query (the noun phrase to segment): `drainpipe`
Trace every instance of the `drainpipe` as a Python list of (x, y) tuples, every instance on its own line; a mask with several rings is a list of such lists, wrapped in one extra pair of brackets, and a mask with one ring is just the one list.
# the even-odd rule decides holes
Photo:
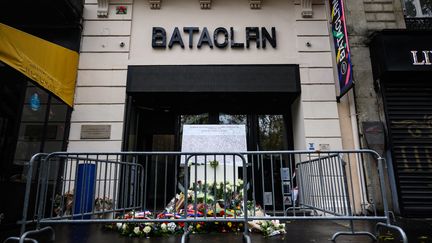
[[(358, 128), (356, 106), (355, 108), (354, 91), (353, 89), (347, 93), (348, 97), (350, 114), (351, 123), (353, 135), (354, 149), (359, 151), (360, 147), (359, 130)], [(366, 186), (364, 178), (364, 172), (362, 164), (357, 160), (357, 174), (361, 191), (361, 202), (362, 210), (368, 208), (369, 205), (368, 198), (366, 190)]]

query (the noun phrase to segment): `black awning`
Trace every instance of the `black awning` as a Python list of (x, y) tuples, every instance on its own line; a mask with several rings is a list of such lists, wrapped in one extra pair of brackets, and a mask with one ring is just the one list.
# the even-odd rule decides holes
[(0, 15), (0, 22), (30, 34), (72, 50), (79, 52), (82, 28), (81, 26), (83, 13), (84, 0), (15, 0), (13, 1), (5, 1), (2, 5), (2, 11)]
[(84, 0), (16, 0), (12, 1), (2, 1), (2, 10), (0, 16), (0, 22), (21, 29), (27, 27), (44, 26), (69, 25), (74, 24), (72, 25), (80, 24), (83, 13)]
[[(427, 77), (431, 75), (432, 69), (432, 65), (428, 64), (432, 61), (432, 53), (429, 51), (432, 50), (432, 31), (391, 30), (384, 30), (373, 34), (371, 39), (370, 50), (374, 79), (384, 78), (390, 76), (394, 79), (403, 78), (401, 79), (412, 78)], [(429, 56), (425, 57), (423, 51)], [(430, 58), (429, 63), (425, 58)]]
[(173, 92), (184, 93), (188, 93), (192, 92), (197, 93), (211, 93), (218, 92), (229, 93), (233, 92), (240, 93), (280, 93), (299, 94), (301, 89), (300, 86), (299, 65), (148, 65), (146, 66), (128, 66), (127, 92), (132, 93), (142, 92), (149, 93)]

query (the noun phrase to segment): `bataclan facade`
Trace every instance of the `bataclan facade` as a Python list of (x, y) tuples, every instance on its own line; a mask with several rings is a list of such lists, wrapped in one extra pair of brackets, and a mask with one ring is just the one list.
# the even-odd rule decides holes
[[(337, 59), (347, 59), (349, 54), (343, 39), (347, 34), (342, 27), (342, 8), (337, 1), (312, 0), (232, 1), (227, 0), (209, 1), (193, 1), (189, 0), (171, 1), (127, 1), (87, 0), (84, 6), (83, 32), (74, 108), (72, 115), (68, 151), (181, 151), (182, 126), (188, 124), (245, 124), (247, 128), (247, 146), (249, 151), (300, 150), (337, 150), (358, 148), (356, 119), (352, 91), (345, 90), (345, 94), (337, 103), (337, 97), (341, 94), (339, 82), (339, 67)], [(336, 52), (331, 22), (335, 18), (338, 47)], [(349, 73), (351, 68), (342, 60), (340, 67)], [(354, 166), (351, 173), (356, 176), (361, 172)], [(331, 8), (337, 8), (333, 17)], [(357, 178), (356, 183), (363, 181)]]
[[(181, 151), (182, 126), (189, 124), (246, 124), (247, 148), (251, 151), (302, 150), (338, 150), (359, 148), (355, 106), (352, 92), (351, 65), (341, 1), (311, 0), (234, 1), (230, 0), (180, 0), (176, 1), (144, 0), (86, 0), (83, 4), (82, 35), (80, 40), (79, 57), (75, 91), (65, 95), (45, 83), (29, 80), (30, 90), (26, 93), (26, 84), (11, 93), (20, 93), (22, 97), (16, 104), (15, 121), (2, 116), (2, 149), (7, 147), (9, 160), (2, 154), (2, 168), (15, 168), (2, 171), (2, 184), (19, 182), (23, 186), (24, 163), (33, 153), (61, 150), (73, 152), (164, 151)], [(351, 173), (354, 177), (356, 197), (366, 200), (364, 195), (359, 197), (362, 182), (360, 167), (352, 166)], [(58, 126), (49, 126), (55, 114), (63, 114)], [(0, 72), (12, 72), (9, 64), (1, 63)], [(23, 124), (14, 130), (6, 129), (6, 120), (11, 124)], [(2, 108), (11, 106), (5, 101), (12, 101), (2, 95)], [(43, 126), (37, 126), (38, 111), (44, 111), (40, 115)], [(16, 142), (4, 142), (9, 132)], [(19, 216), (19, 211), (7, 221), (14, 222)], [(64, 105), (64, 111), (53, 111), (56, 106)], [(54, 144), (50, 140), (58, 141), (58, 147), (47, 147)], [(363, 205), (368, 202), (359, 200), (354, 203)], [(29, 112), (28, 123), (23, 117)], [(8, 201), (15, 202), (21, 200), (16, 198)], [(35, 68), (32, 72), (45, 70)]]
[[(250, 150), (299, 149), (313, 148), (327, 150), (354, 148), (355, 141), (350, 112), (349, 95), (342, 97), (340, 104), (336, 101), (339, 91), (333, 39), (329, 22), (331, 13), (328, 1), (273, 1), (262, 3), (258, 1), (243, 2), (237, 1), (111, 1), (106, 5), (91, 0), (85, 2), (82, 43), (68, 151), (179, 150), (180, 126), (191, 122), (209, 124), (233, 122), (255, 124), (256, 131), (249, 131)], [(274, 148), (264, 148), (253, 135), (260, 133), (259, 120), (269, 118), (275, 122), (280, 122), (280, 143)], [(109, 132), (102, 138), (88, 138), (82, 129), (89, 125), (104, 125)]]

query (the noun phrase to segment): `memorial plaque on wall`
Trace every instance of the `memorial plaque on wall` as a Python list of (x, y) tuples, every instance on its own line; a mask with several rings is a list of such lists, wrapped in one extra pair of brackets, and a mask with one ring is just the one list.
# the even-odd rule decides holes
[(111, 130), (111, 125), (82, 125), (81, 128), (81, 139), (108, 139), (110, 138)]

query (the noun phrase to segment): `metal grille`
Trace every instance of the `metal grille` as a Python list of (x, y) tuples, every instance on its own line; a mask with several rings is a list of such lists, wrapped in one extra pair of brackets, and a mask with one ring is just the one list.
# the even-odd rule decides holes
[(405, 18), (406, 28), (410, 30), (432, 30), (432, 18), (429, 17), (425, 18), (420, 18), (416, 17), (414, 18)]
[(398, 183), (398, 190), (400, 207), (403, 215), (410, 217), (428, 217), (432, 216), (432, 115), (432, 84), (429, 82), (391, 82), (384, 84), (387, 117), (390, 136), (390, 143), (392, 150), (394, 168)]
[[(340, 231), (333, 234), (332, 240), (344, 235), (365, 235), (377, 241), (376, 235), (367, 231), (359, 231), (354, 228), (354, 220), (382, 221), (376, 224), (377, 233), (382, 229), (393, 230), (399, 233), (401, 240), (406, 243), (408, 239), (402, 229), (391, 224), (386, 198), (385, 179), (383, 171), (384, 160), (376, 152), (369, 150), (352, 151), (267, 151), (236, 153), (205, 153), (151, 152), (89, 153), (68, 153), (64, 152), (35, 155), (28, 164), (28, 171), (21, 232), (21, 237), (10, 237), (9, 240), (36, 241), (28, 237), (43, 232), (51, 232), (52, 241), (55, 235), (51, 226), (40, 228), (41, 225), (76, 223), (100, 223), (127, 224), (150, 223), (158, 224), (169, 222), (175, 224), (182, 236), (182, 243), (187, 243), (192, 230), (187, 226), (196, 223), (212, 223), (237, 222), (242, 224), (244, 242), (250, 243), (249, 227), (261, 230), (260, 221), (271, 221), (278, 225), (278, 232), (285, 232), (285, 225), (274, 220), (341, 220), (350, 222), (350, 231)], [(378, 162), (379, 175), (375, 179), (379, 182), (381, 194), (366, 198), (364, 188), (357, 185), (358, 178), (351, 173), (356, 168), (367, 166)], [(27, 223), (37, 223), (37, 229), (25, 232)], [(383, 212), (377, 211), (375, 203), (380, 199), (383, 203)]]

